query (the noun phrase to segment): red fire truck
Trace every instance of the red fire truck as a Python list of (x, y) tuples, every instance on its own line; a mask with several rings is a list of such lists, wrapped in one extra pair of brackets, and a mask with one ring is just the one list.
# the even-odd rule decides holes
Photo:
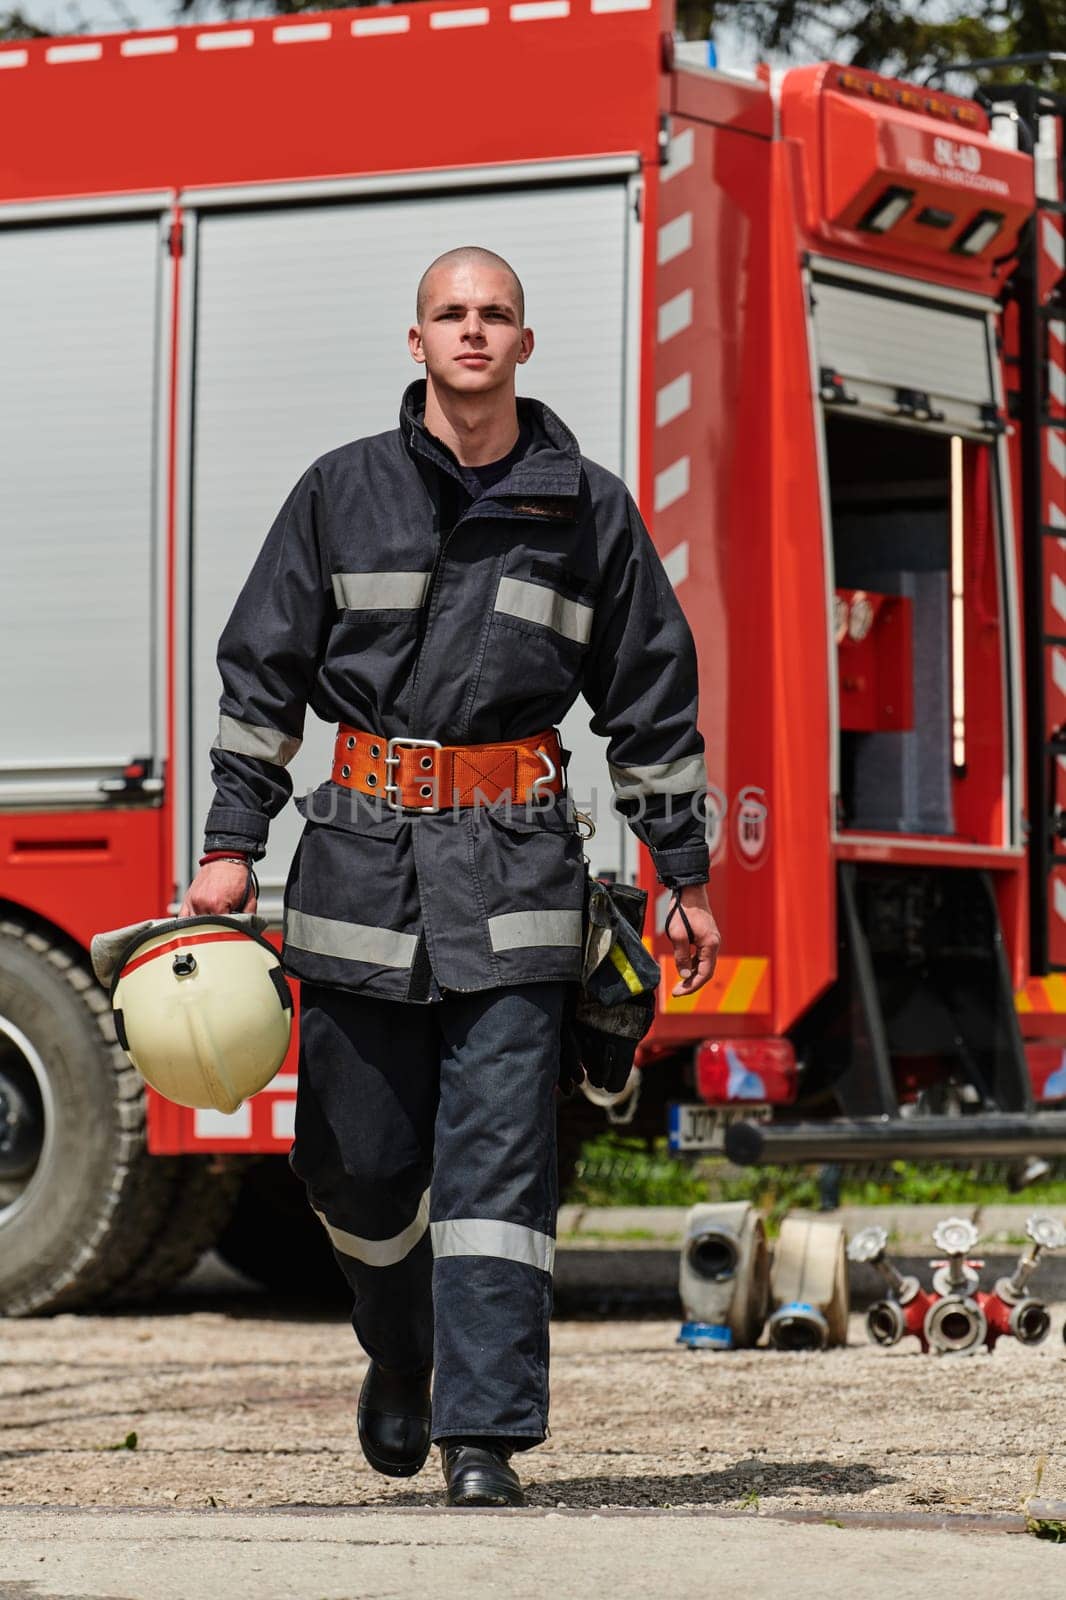
[[(672, 1097), (679, 1148), (720, 1145), (726, 1120), (737, 1156), (1066, 1150), (1066, 1022), (1066, 865), (1057, 855), (1066, 727), (1066, 366), (1058, 101), (1025, 89), (984, 104), (830, 65), (743, 78), (677, 59), (669, 0), (429, 0), (413, 5), (0, 46), (4, 152), (0, 165), (0, 658), (6, 687), (0, 755), (0, 1305), (11, 1314), (132, 1297), (173, 1281), (211, 1241), (265, 1282), (296, 1283), (320, 1266), (300, 1195), (280, 1182), (293, 1124), (294, 1064), (233, 1116), (181, 1110), (148, 1093), (120, 1050), (86, 955), (92, 933), (175, 910), (198, 855), (217, 705), (214, 641), (275, 509), (308, 461), (346, 439), (391, 426), (409, 370), (403, 340), (418, 272), (440, 249), (480, 241), (512, 258), (524, 279), (539, 350), (524, 375), (596, 457), (632, 484), (698, 638), (711, 785), (712, 897), (726, 941), (715, 983), (689, 1001), (663, 996), (643, 1075)], [(574, 795), (599, 815), (592, 867), (649, 884), (659, 953), (662, 899), (608, 798), (602, 753), (579, 714), (566, 727)], [(261, 904), (275, 918), (298, 823), (291, 810), (274, 824)], [(293, 780), (311, 787), (329, 767), (330, 729), (310, 729)]]

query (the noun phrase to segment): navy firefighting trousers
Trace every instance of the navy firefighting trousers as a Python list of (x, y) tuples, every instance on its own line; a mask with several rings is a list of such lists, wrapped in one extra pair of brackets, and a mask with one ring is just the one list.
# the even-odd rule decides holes
[(457, 1436), (495, 1436), (526, 1449), (542, 1441), (547, 1431), (549, 1326), (557, 1202), (555, 1103), (564, 984), (545, 981), (465, 994), (449, 992), (436, 1004), (411, 1006), (305, 983), (301, 987), (300, 1064), (292, 1163), (331, 1239), (339, 1263), (354, 1293), (353, 1326), (363, 1349), (380, 1364), (403, 1373), (434, 1367), (432, 1430), (434, 1441)]

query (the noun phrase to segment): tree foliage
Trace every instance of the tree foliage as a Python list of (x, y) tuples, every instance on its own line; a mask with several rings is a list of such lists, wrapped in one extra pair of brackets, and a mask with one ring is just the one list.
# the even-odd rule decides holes
[(19, 8), (15, 8), (6, 12), (0, 12), (0, 39), (13, 41), (47, 37), (51, 36), (52, 29), (38, 25), (30, 21)]
[(918, 0), (840, 0), (831, 6), (813, 0), (678, 0), (680, 27), (687, 37), (705, 37), (724, 21), (756, 40), (767, 52), (804, 60), (828, 59), (921, 80), (934, 68), (956, 62), (1066, 49), (1066, 0), (951, 0), (932, 8)]
[[(308, 11), (314, 12), (376, 4), (380, 0), (218, 0), (228, 17), (246, 17), (266, 15), (290, 15)], [(192, 21), (200, 11), (200, 0), (176, 0), (176, 19), (183, 21)]]

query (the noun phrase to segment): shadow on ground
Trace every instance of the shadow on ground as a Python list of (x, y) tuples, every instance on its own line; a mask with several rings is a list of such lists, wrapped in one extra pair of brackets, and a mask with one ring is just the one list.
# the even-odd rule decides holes
[[(873, 1488), (899, 1481), (895, 1476), (879, 1471), (865, 1462), (849, 1463), (822, 1461), (775, 1462), (759, 1458), (740, 1461), (726, 1469), (670, 1475), (638, 1474), (615, 1477), (587, 1476), (538, 1481), (533, 1472), (520, 1472), (526, 1483), (527, 1502), (531, 1507), (578, 1509), (621, 1508), (658, 1508), (670, 1506), (735, 1506), (740, 1502), (755, 1508), (761, 1498), (778, 1498), (806, 1491), (812, 1500), (864, 1494)], [(440, 1505), (443, 1495), (443, 1484), (439, 1494), (413, 1490), (389, 1496), (389, 1507)]]

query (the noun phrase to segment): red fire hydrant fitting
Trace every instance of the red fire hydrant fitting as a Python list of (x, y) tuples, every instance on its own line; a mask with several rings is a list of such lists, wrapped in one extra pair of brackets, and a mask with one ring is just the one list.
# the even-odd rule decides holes
[(916, 1277), (902, 1275), (886, 1256), (887, 1232), (881, 1227), (864, 1228), (848, 1245), (849, 1259), (872, 1264), (886, 1280), (890, 1294), (870, 1307), (866, 1318), (869, 1339), (887, 1348), (909, 1333), (918, 1338), (924, 1352), (932, 1349), (941, 1355), (971, 1353), (983, 1345), (991, 1351), (1000, 1337), (1012, 1337), (1029, 1346), (1041, 1343), (1051, 1329), (1047, 1307), (1028, 1293), (1027, 1284), (1042, 1252), (1066, 1246), (1066, 1227), (1047, 1215), (1032, 1215), (1025, 1228), (1032, 1243), (1020, 1259), (1012, 1277), (999, 1279), (992, 1293), (978, 1290), (979, 1272), (984, 1263), (968, 1256), (979, 1240), (977, 1230), (968, 1219), (948, 1218), (934, 1230), (933, 1241), (947, 1259), (934, 1261), (933, 1292), (922, 1289)]
[(929, 1348), (924, 1329), (926, 1315), (937, 1297), (922, 1289), (916, 1278), (901, 1276), (901, 1286), (895, 1294), (879, 1301), (870, 1307), (867, 1313), (867, 1332), (872, 1341), (886, 1347), (894, 1345), (904, 1336), (912, 1335), (918, 1338), (924, 1352)]
[(1024, 1344), (1035, 1345), (1044, 1341), (1050, 1330), (1050, 1316), (1045, 1304), (1028, 1293), (1027, 1284), (1043, 1251), (1061, 1249), (1066, 1242), (1066, 1228), (1057, 1220), (1045, 1215), (1033, 1215), (1027, 1220), (1026, 1231), (1032, 1242), (1020, 1259), (1013, 1275), (998, 1281), (993, 1292), (977, 1296), (988, 1322), (987, 1344), (991, 1350), (998, 1338), (1005, 1335), (1014, 1337)]
[(867, 1263), (875, 1268), (886, 1281), (889, 1291), (885, 1298), (874, 1303), (868, 1310), (866, 1319), (868, 1338), (884, 1347), (892, 1347), (908, 1334), (918, 1337), (924, 1352), (929, 1348), (924, 1328), (927, 1314), (936, 1297), (923, 1289), (916, 1277), (902, 1274), (887, 1257), (887, 1230), (875, 1225), (860, 1231), (847, 1246), (850, 1261)]

